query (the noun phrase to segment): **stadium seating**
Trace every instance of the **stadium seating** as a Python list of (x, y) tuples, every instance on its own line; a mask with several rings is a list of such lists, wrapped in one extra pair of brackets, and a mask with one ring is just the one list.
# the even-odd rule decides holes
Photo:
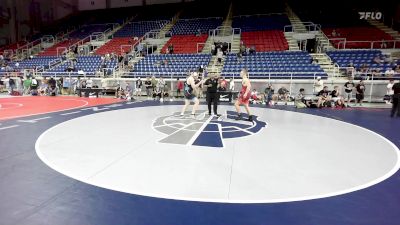
[[(103, 55), (113, 53), (120, 55), (122, 54), (121, 50), (121, 46), (124, 45), (132, 45), (136, 43), (136, 41), (133, 41), (132, 38), (128, 37), (117, 37), (112, 39), (104, 45), (100, 47), (96, 50), (96, 54), (99, 55)], [(125, 46), (122, 48), (125, 53), (127, 53), (131, 51), (131, 47)]]
[(49, 67), (49, 63), (57, 59), (61, 59), (56, 56), (45, 56), (41, 57), (35, 57), (31, 59), (28, 59), (18, 62), (19, 64), (19, 68), (22, 69), (33, 69), (42, 66), (46, 69)]
[[(347, 41), (370, 41), (368, 42), (357, 42), (351, 43), (353, 42), (346, 43), (346, 48), (369, 49), (371, 48), (371, 41), (393, 40), (393, 37), (381, 30), (375, 27), (345, 27), (345, 28), (327, 28), (323, 29), (324, 33), (330, 38), (346, 38)], [(336, 48), (340, 40), (331, 40), (332, 43)], [(380, 48), (381, 42), (376, 42), (378, 43), (374, 43), (374, 48)], [(341, 35), (333, 37), (332, 34), (333, 29), (335, 29), (336, 33)], [(388, 48), (393, 47), (393, 43), (388, 42), (387, 45)]]
[(241, 36), (241, 40), (242, 40), (244, 45), (248, 47), (254, 46), (256, 50), (256, 51), (260, 52), (267, 51), (279, 51), (288, 50), (288, 44), (283, 32), (284, 31), (255, 31), (253, 32), (242, 32)]
[(15, 43), (0, 47), (0, 54), (1, 54), (6, 50), (13, 50), (13, 51), (26, 44), (28, 43), (24, 41), (20, 41), (20, 42)]
[(269, 30), (278, 30), (282, 31), (283, 30), (285, 25), (290, 25), (290, 21), (288, 19), (286, 15), (261, 15), (257, 16), (237, 16), (233, 18), (233, 20), (232, 27), (236, 28), (240, 28), (242, 32), (254, 31)]
[(378, 56), (381, 57), (383, 53), (379, 50), (342, 50), (340, 51), (331, 51), (327, 52), (328, 56), (336, 63), (341, 67), (345, 67), (349, 66), (350, 63), (353, 63), (353, 65), (357, 70), (364, 64), (366, 64), (369, 68), (380, 69), (381, 71), (385, 71), (389, 68), (393, 67), (393, 65), (386, 63), (388, 64), (378, 64), (373, 61), (374, 58)]
[(86, 25), (80, 28), (73, 32), (68, 36), (71, 38), (78, 39), (82, 39), (90, 35), (95, 32), (103, 32), (107, 30), (108, 29), (112, 29), (112, 25), (110, 24), (101, 24), (97, 25)]
[(48, 48), (44, 51), (40, 53), (39, 52), (39, 56), (57, 56), (57, 48), (63, 47), (67, 48), (71, 45), (77, 42), (79, 40), (77, 39), (69, 39), (58, 43), (58, 44), (53, 45), (52, 47)]
[[(100, 56), (82, 56), (77, 58), (77, 63), (75, 67), (75, 71), (70, 75), (75, 76), (79, 75), (78, 74), (77, 70), (83, 70), (86, 76), (94, 76), (96, 72), (100, 70), (101, 65), (102, 61)], [(48, 76), (67, 76), (70, 74), (64, 71), (70, 66), (70, 62), (66, 62), (62, 64), (55, 67), (50, 70), (46, 71), (43, 75)], [(118, 63), (115, 59), (106, 63), (106, 68), (114, 68), (116, 67)]]
[(128, 23), (114, 34), (114, 37), (135, 37), (133, 36), (141, 37), (146, 33), (152, 30), (160, 29), (166, 25), (169, 21), (167, 20), (160, 20), (156, 21), (143, 21)]
[(247, 68), (250, 74), (250, 77), (254, 79), (263, 79), (274, 78), (291, 79), (291, 72), (294, 79), (312, 79), (319, 75), (323, 78), (327, 78), (327, 75), (318, 64), (311, 64), (312, 58), (307, 52), (259, 52), (248, 56), (244, 56), (240, 62), (235, 54), (228, 54), (227, 58), (222, 71), (222, 75), (228, 77), (239, 77), (240, 73), (243, 68)]
[(215, 29), (216, 28), (222, 24), (222, 18), (198, 18), (194, 19), (180, 19), (173, 27), (171, 31), (173, 35), (185, 35), (194, 34), (198, 33), (199, 29), (203, 34), (208, 34), (209, 30)]
[[(208, 37), (208, 35), (195, 36), (196, 35), (176, 35), (169, 39), (169, 40), (164, 46), (160, 52), (165, 53), (167, 48), (170, 44), (172, 44), (174, 48), (174, 53), (197, 53), (197, 43), (205, 43)], [(200, 45), (199, 48), (199, 52), (203, 49), (204, 45)]]
[(150, 55), (141, 60), (138, 64), (136, 64), (133, 72), (127, 76), (150, 76), (150, 75), (171, 77), (172, 74), (175, 77), (185, 77), (189, 71), (193, 71), (197, 70), (201, 66), (206, 67), (209, 63), (211, 58), (211, 54), (164, 54), (160, 55)]

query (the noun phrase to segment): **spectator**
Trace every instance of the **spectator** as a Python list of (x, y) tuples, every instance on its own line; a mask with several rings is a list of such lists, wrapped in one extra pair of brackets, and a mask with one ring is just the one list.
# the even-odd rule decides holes
[(347, 104), (347, 105), (345, 106), (350, 107), (350, 103), (352, 98), (352, 93), (355, 86), (354, 82), (353, 82), (352, 78), (349, 78), (349, 79), (344, 85), (345, 88), (344, 99)]
[(0, 93), (2, 93), (4, 91), (5, 85), (4, 81), (0, 76)]
[(310, 101), (307, 101), (305, 98), (305, 93), (304, 95), (305, 90), (304, 88), (300, 88), (298, 95), (295, 98), (295, 107), (298, 108), (303, 108), (310, 107)]
[(158, 81), (156, 89), (160, 91), (161, 92), (161, 96), (160, 101), (163, 101), (163, 97), (165, 92), (165, 87), (166, 83), (162, 76), (158, 79), (160, 80)]
[(365, 85), (363, 80), (360, 80), (359, 84), (357, 84), (356, 89), (356, 96), (357, 104), (358, 102), (360, 106), (362, 106), (362, 102), (364, 98), (365, 89)]
[(267, 104), (272, 105), (275, 103), (272, 100), (274, 92), (274, 90), (273, 86), (269, 83), (268, 85), (267, 83), (267, 86), (264, 91), (264, 100), (266, 103)]
[(90, 79), (92, 78), (88, 78), (86, 81), (86, 88), (92, 88), (93, 86), (93, 80)]
[(222, 64), (223, 53), (221, 49), (218, 49), (217, 52), (217, 60), (219, 64)]
[(332, 37), (336, 37), (341, 36), (337, 33), (336, 29), (333, 29), (331, 35)]
[(222, 77), (220, 78), (219, 91), (226, 91), (227, 89), (227, 82), (224, 77)]
[(24, 95), (28, 95), (30, 93), (30, 89), (32, 81), (32, 79), (30, 78), (26, 78), (23, 83), (23, 93)]
[(8, 81), (9, 85), (9, 94), (12, 95), (13, 95), (14, 91), (16, 87), (16, 85), (14, 79), (10, 77)]
[(171, 44), (168, 46), (168, 50), (169, 54), (173, 54), (174, 52), (174, 48), (173, 44)]
[(320, 108), (324, 106), (329, 106), (330, 100), (328, 88), (327, 86), (322, 87), (324, 88), (316, 95), (320, 98), (318, 98), (317, 107)]
[(32, 77), (30, 89), (30, 93), (35, 96), (38, 95), (38, 90), (37, 92), (38, 86), (38, 82), (35, 77)]
[(261, 103), (262, 98), (261, 94), (260, 96), (256, 89), (253, 89), (253, 90), (250, 95), (250, 102), (253, 104), (257, 104)]
[(283, 100), (286, 106), (289, 96), (289, 91), (284, 87), (282, 87), (278, 89), (278, 100)]
[(397, 118), (400, 118), (400, 83), (398, 82), (393, 85), (392, 89), (394, 93), (393, 97), (393, 101), (391, 113), (391, 117), (394, 117), (397, 110)]
[(389, 67), (385, 72), (385, 76), (391, 78), (394, 76), (395, 72), (392, 68)]
[(124, 96), (126, 100), (133, 100), (133, 90), (129, 82), (127, 81), (126, 80), (125, 91), (124, 89), (125, 96)]
[(383, 60), (380, 60), (382, 59), (378, 56), (377, 56), (373, 59), (373, 63), (380, 64), (384, 63), (383, 62)]
[(139, 79), (137, 79), (135, 84), (136, 88), (135, 90), (137, 98), (139, 95), (140, 97), (142, 93), (142, 89), (143, 83), (140, 77), (137, 78)]
[(150, 77), (147, 77), (146, 81), (144, 83), (146, 90), (146, 94), (148, 99), (150, 99), (152, 95), (152, 88), (153, 90), (151, 79), (150, 81)]
[(318, 93), (323, 89), (324, 85), (323, 81), (322, 81), (320, 76), (318, 76), (316, 81), (314, 83), (314, 92), (317, 93)]
[(124, 99), (125, 97), (125, 91), (122, 87), (121, 84), (118, 84), (115, 94), (115, 98), (117, 98)]
[(152, 88), (153, 92), (154, 92), (158, 82), (155, 77), (154, 74), (151, 79)]
[(215, 44), (214, 42), (211, 46), (211, 54), (214, 55), (216, 54), (216, 50), (215, 52), (216, 48)]
[(344, 108), (345, 107), (345, 103), (343, 97), (340, 95), (339, 86), (334, 86), (334, 90), (332, 91), (330, 95), (331, 95), (332, 100), (334, 103), (336, 107), (340, 107)]
[(392, 79), (390, 79), (388, 84), (387, 87), (387, 93), (386, 93), (389, 97), (389, 99), (384, 101), (387, 103), (385, 104), (390, 104), (391, 101), (393, 97), (394, 92), (393, 90), (394, 80)]
[(178, 79), (180, 78), (177, 78), (177, 82), (176, 86), (177, 90), (176, 96), (177, 98), (181, 97), (181, 93), (184, 85), (183, 86), (183, 82)]
[(235, 85), (233, 78), (230, 78), (229, 85), (229, 91), (232, 92), (234, 91)]
[(252, 48), (249, 49), (249, 54), (255, 54), (256, 53), (256, 49), (254, 45), (250, 47)]
[(387, 48), (387, 44), (385, 40), (383, 38), (380, 45), (380, 46), (382, 49)]

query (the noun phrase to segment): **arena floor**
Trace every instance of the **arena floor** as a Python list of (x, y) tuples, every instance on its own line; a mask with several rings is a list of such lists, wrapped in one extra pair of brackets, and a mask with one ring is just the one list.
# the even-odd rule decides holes
[(257, 105), (251, 108), (256, 117), (255, 122), (235, 121), (233, 105), (222, 104), (219, 108), (222, 118), (209, 117), (205, 105), (201, 106), (195, 120), (188, 117), (178, 117), (182, 102), (167, 102), (149, 101), (123, 102), (110, 98), (40, 97), (0, 98), (0, 212), (1, 224), (55, 224), (59, 225), (82, 224), (128, 224), (149, 225), (225, 224), (322, 225), (398, 225), (400, 221), (400, 188), (399, 119), (389, 117), (389, 109), (365, 107), (341, 109), (307, 109), (297, 110), (291, 106), (268, 107)]

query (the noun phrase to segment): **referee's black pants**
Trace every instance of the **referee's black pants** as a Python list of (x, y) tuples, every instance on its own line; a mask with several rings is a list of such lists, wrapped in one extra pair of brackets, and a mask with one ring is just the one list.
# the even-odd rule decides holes
[(392, 117), (395, 116), (395, 115), (397, 111), (397, 116), (400, 117), (400, 94), (397, 94), (393, 96), (393, 102), (392, 106), (391, 115)]
[(208, 107), (209, 114), (211, 114), (211, 105), (213, 102), (213, 111), (215, 115), (219, 114), (217, 112), (218, 103), (219, 99), (219, 94), (217, 93), (209, 93), (208, 91), (207, 95), (207, 99)]

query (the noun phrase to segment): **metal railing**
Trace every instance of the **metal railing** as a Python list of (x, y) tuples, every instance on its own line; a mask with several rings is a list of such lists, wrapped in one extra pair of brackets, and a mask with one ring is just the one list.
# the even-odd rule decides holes
[[(400, 48), (400, 40), (394, 40), (374, 41), (349, 41), (345, 38), (332, 38), (327, 40), (334, 44), (335, 48), (340, 49), (347, 49), (349, 43), (350, 44), (361, 44), (361, 47), (359, 48), (366, 49), (393, 49)], [(335, 41), (339, 41), (337, 42), (335, 44)], [(366, 45), (362, 45), (362, 44), (365, 44)]]

